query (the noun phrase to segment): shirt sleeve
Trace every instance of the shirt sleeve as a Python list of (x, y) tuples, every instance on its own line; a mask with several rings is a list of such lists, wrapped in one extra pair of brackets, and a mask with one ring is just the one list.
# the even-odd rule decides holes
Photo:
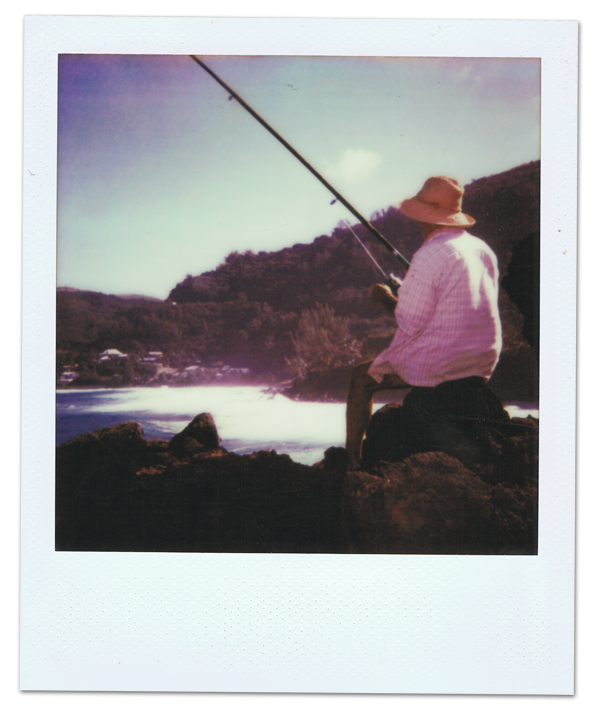
[(432, 318), (435, 311), (438, 299), (438, 288), (441, 281), (443, 266), (443, 255), (441, 255), (432, 243), (428, 248), (422, 248), (415, 255), (408, 273), (398, 294), (398, 302), (395, 312), (396, 321), (400, 330), (412, 337), (417, 335), (424, 330)]

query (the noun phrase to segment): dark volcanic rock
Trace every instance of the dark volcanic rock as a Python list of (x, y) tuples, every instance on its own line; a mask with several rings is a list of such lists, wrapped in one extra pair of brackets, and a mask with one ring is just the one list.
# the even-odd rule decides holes
[(413, 388), (402, 405), (389, 404), (373, 416), (364, 445), (364, 463), (368, 473), (349, 474), (344, 498), (348, 551), (441, 553), (448, 554), (535, 554), (537, 550), (538, 426), (535, 419), (511, 419), (490, 389), (477, 378), (461, 382), (445, 383), (435, 388)]
[(539, 327), (540, 305), (540, 232), (537, 230), (528, 234), (513, 250), (512, 257), (507, 269), (507, 276), (502, 280), (502, 285), (513, 303), (517, 306), (523, 317), (523, 336), (532, 348), (539, 361)]
[[(295, 463), (287, 456), (266, 450), (243, 456), (229, 453), (218, 446), (218, 437), (211, 415), (200, 415), (180, 434), (175, 455), (170, 444), (154, 439), (145, 442), (138, 424), (120, 425), (72, 439), (57, 448), (57, 515), (56, 548), (62, 550), (253, 552), (340, 552), (340, 509), (344, 470), (324, 470)], [(202, 437), (203, 445), (195, 437)]]
[(287, 455), (279, 455), (273, 451), (260, 451), (242, 456), (229, 453), (196, 456), (187, 463), (168, 470), (161, 476), (143, 477), (139, 485), (152, 496), (157, 496), (149, 510), (152, 529), (149, 533), (153, 549), (191, 551), (228, 552), (340, 552), (339, 525), (343, 471), (326, 472), (293, 462)]
[(433, 388), (414, 387), (405, 398), (403, 405), (389, 404), (374, 414), (368, 429), (363, 448), (363, 459), (366, 466), (373, 466), (377, 461), (398, 462), (416, 453), (431, 452), (442, 452), (457, 459), (466, 467), (474, 467), (486, 476), (507, 481), (518, 481), (537, 478), (538, 444), (537, 420), (511, 419), (494, 393), (478, 377), (452, 382), (448, 382)]
[(536, 498), (521, 488), (487, 484), (475, 473), (464, 466), (456, 459), (442, 452), (414, 454), (400, 464), (380, 464), (375, 475), (362, 472), (352, 472), (347, 475), (344, 499), (344, 517), (348, 552), (367, 553), (464, 554), (530, 554), (536, 552)]
[(92, 468), (105, 462), (112, 462), (118, 465), (134, 465), (141, 453), (146, 447), (146, 443), (143, 438), (143, 430), (139, 424), (133, 422), (120, 424), (86, 433), (71, 439), (59, 447), (59, 459), (66, 467), (77, 466)]
[[(531, 233), (539, 230), (540, 212), (540, 161), (534, 161), (498, 174), (478, 179), (466, 186), (462, 206), (464, 212), (476, 218), (476, 223), (468, 231), (485, 240), (492, 248), (498, 257), (501, 276), (505, 276), (515, 247)], [(539, 286), (539, 273), (534, 275)]]
[(200, 452), (218, 449), (220, 444), (220, 439), (212, 415), (204, 412), (203, 414), (197, 415), (183, 431), (173, 436), (169, 444), (169, 450), (180, 458), (193, 455)]
[(462, 460), (465, 464), (490, 462), (495, 463), (501, 454), (490, 432), (509, 423), (510, 419), (501, 402), (484, 383), (483, 379), (474, 377), (464, 380), (450, 381), (434, 387), (414, 387), (405, 397), (403, 405), (387, 405), (373, 416), (363, 445), (363, 457), (368, 466), (378, 460), (400, 461), (415, 453), (431, 451), (443, 451)]
[(69, 440), (57, 448), (56, 466), (61, 475), (57, 477), (57, 500), (66, 495), (71, 495), (75, 483), (83, 484), (83, 490), (93, 481), (110, 488), (125, 486), (125, 472), (136, 468), (144, 462), (147, 445), (143, 438), (142, 427), (136, 423), (124, 423), (83, 434)]
[(136, 423), (123, 423), (78, 436), (57, 447), (56, 460), (56, 549), (76, 549), (68, 545), (82, 531), (84, 539), (89, 542), (102, 540), (103, 549), (112, 549), (116, 541), (111, 531), (112, 523), (119, 519), (121, 524), (128, 524), (126, 513), (130, 499), (131, 472), (144, 465), (146, 458), (146, 444), (141, 426)]
[(538, 401), (538, 362), (539, 302), (540, 280), (539, 257), (540, 203), (540, 161), (535, 161), (498, 174), (476, 180), (465, 187), (463, 210), (475, 218), (476, 223), (469, 231), (487, 242), (498, 256), (501, 280), (500, 305), (503, 333), (503, 352), (489, 385), (504, 402), (517, 401)]
[[(218, 445), (218, 436), (210, 415), (199, 416), (184, 430), (195, 435), (180, 437), (175, 453), (170, 442), (154, 439), (144, 441), (139, 424), (121, 424), (77, 437), (56, 448), (56, 550), (227, 552), (463, 554), (532, 554), (536, 553), (537, 507), (537, 428), (531, 420), (486, 422), (476, 419), (474, 429), (453, 428), (457, 421), (443, 421), (440, 415), (431, 429), (431, 397), (414, 395), (406, 407), (389, 408), (375, 419), (380, 443), (380, 455), (373, 454), (374, 436), (370, 429), (371, 460), (365, 472), (346, 473), (346, 451), (340, 448), (327, 449), (323, 461), (311, 467), (295, 463), (288, 456), (265, 450), (242, 456), (229, 453)], [(493, 395), (480, 397), (479, 406), (447, 389), (434, 397), (452, 411), (499, 416)], [(398, 411), (421, 415), (421, 425), (411, 430), (425, 451), (417, 454), (398, 433)], [(394, 437), (402, 443), (392, 455)], [(474, 399), (478, 387), (470, 387)]]

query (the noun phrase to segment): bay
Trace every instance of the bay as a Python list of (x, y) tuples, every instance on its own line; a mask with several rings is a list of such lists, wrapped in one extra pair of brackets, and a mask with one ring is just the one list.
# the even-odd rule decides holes
[[(105, 389), (59, 389), (56, 394), (56, 445), (60, 444), (77, 435), (118, 423), (135, 421), (142, 426), (145, 438), (159, 438), (168, 439), (181, 430), (198, 414), (208, 412), (213, 416), (224, 448), (232, 452), (242, 454), (264, 449), (288, 454), (295, 461), (310, 465), (322, 459), (324, 451), (331, 446), (343, 446), (345, 437), (345, 404), (295, 401), (259, 386), (211, 386)], [(505, 406), (512, 416), (539, 416), (535, 405), (516, 403)]]

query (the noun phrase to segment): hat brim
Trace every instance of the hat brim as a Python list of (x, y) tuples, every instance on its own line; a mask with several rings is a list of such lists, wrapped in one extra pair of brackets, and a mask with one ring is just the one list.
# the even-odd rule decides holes
[(453, 212), (429, 205), (415, 198), (410, 198), (399, 203), (399, 208), (401, 212), (410, 218), (417, 221), (444, 226), (469, 227), (475, 223), (475, 219), (468, 215), (461, 212)]

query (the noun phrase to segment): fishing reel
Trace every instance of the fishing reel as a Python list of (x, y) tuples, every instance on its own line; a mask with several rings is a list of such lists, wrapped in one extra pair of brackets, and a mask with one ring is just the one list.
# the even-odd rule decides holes
[(386, 286), (388, 286), (392, 292), (394, 296), (397, 296), (399, 289), (402, 284), (402, 280), (394, 274), (390, 274), (387, 280), (384, 282)]

